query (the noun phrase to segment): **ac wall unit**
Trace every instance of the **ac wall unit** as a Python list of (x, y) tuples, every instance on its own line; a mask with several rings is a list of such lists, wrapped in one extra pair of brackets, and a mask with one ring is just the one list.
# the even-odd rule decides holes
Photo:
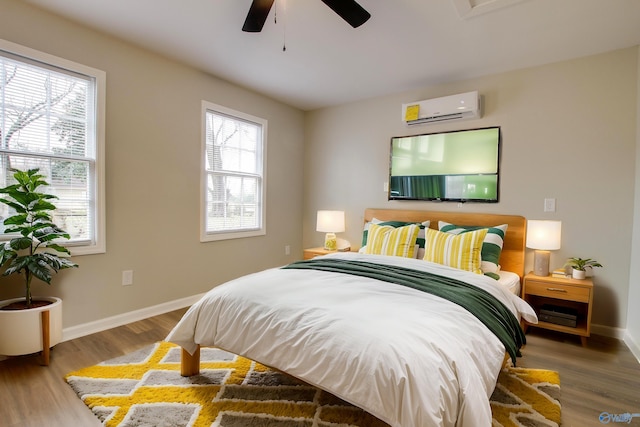
[(477, 91), (465, 93), (410, 103), (402, 104), (402, 119), (408, 125), (413, 125), (435, 123), (454, 120), (460, 120), (480, 118), (481, 114), (480, 96)]

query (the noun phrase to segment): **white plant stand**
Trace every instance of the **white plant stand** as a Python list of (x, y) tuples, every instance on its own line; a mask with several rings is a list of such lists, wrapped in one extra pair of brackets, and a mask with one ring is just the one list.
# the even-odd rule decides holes
[[(0, 310), (0, 355), (11, 356), (23, 355), (42, 352), (43, 365), (49, 365), (50, 348), (62, 341), (62, 299), (55, 297), (35, 297), (36, 300), (47, 300), (53, 302), (45, 306), (22, 310)], [(0, 307), (16, 302), (25, 300), (23, 297), (9, 300), (0, 301)]]

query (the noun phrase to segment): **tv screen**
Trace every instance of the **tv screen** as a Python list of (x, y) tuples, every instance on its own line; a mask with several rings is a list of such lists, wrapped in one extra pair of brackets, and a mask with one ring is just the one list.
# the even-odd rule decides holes
[(389, 200), (427, 200), (469, 202), (498, 202), (499, 187), (500, 127), (490, 127), (486, 128), (398, 137), (391, 138), (389, 193)]

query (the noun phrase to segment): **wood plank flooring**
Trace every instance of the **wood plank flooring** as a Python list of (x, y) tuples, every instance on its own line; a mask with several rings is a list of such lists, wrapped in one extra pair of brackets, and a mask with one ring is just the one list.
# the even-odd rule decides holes
[(163, 339), (179, 320), (186, 310), (182, 309), (141, 321), (58, 344), (51, 350), (49, 367), (40, 366), (40, 357), (36, 355), (12, 358), (0, 362), (0, 427), (89, 427), (102, 425), (62, 378), (68, 373), (84, 367), (91, 366), (104, 360), (123, 355)]
[[(613, 339), (595, 335), (588, 339), (587, 348), (582, 347), (578, 337), (561, 333), (531, 328), (527, 336), (527, 344), (522, 351), (523, 357), (517, 361), (519, 366), (554, 370), (560, 372), (562, 413), (563, 427), (604, 426), (599, 420), (600, 413), (606, 412), (613, 414), (635, 413), (640, 414), (640, 364), (623, 342)], [(625, 425), (640, 426), (640, 416)], [(618, 423), (611, 423), (608, 425), (621, 425)]]
[[(52, 350), (50, 367), (40, 366), (40, 358), (36, 355), (12, 358), (0, 362), (0, 427), (37, 427), (100, 426), (98, 420), (86, 407), (64, 381), (63, 376), (71, 371), (128, 353), (149, 344), (162, 340), (181, 317), (185, 310), (178, 310), (166, 314), (59, 344)], [(523, 350), (523, 357), (517, 361), (519, 366), (557, 370), (560, 374), (562, 391), (563, 426), (599, 426), (599, 413), (606, 412), (613, 414), (640, 413), (640, 365), (624, 344), (619, 341), (596, 336), (590, 338), (586, 348), (580, 347), (580, 338), (533, 329), (527, 336), (528, 344)], [(629, 425), (640, 426), (640, 418), (634, 418)]]

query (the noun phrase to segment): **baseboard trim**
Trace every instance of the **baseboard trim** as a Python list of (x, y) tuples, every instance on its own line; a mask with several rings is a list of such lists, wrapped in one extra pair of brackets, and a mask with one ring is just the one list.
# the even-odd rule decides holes
[(626, 329), (619, 328), (596, 324), (591, 324), (591, 333), (594, 334), (614, 338), (622, 341), (626, 333)]
[(193, 305), (196, 302), (204, 295), (204, 293), (156, 305), (91, 322), (63, 329), (62, 341), (66, 341), (92, 334), (148, 318)]
[(640, 364), (640, 343), (636, 342), (631, 335), (627, 329), (623, 339), (624, 342), (638, 361)]

